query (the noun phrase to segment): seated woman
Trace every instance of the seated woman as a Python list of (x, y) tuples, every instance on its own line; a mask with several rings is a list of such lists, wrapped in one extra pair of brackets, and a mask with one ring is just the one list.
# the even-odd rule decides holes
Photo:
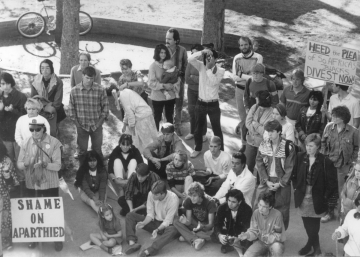
[(131, 174), (136, 172), (135, 170), (138, 164), (143, 163), (143, 159), (138, 149), (133, 145), (132, 136), (128, 134), (122, 134), (119, 140), (119, 144), (112, 152), (109, 157), (108, 168), (109, 178), (120, 188), (119, 193), (119, 197), (123, 196), (129, 178), (130, 178)]
[[(272, 112), (272, 118), (275, 120), (279, 121), (279, 122), (282, 126), (282, 132), (281, 134), (284, 139), (289, 140), (293, 142), (295, 142), (295, 138), (294, 127), (291, 123), (287, 121), (286, 116), (287, 114), (286, 109), (284, 105), (280, 103), (275, 106)], [(264, 136), (264, 140), (269, 139), (269, 135), (267, 131), (265, 131)]]
[(75, 187), (82, 190), (80, 196), (82, 201), (91, 206), (96, 213), (98, 213), (99, 208), (106, 200), (107, 173), (101, 158), (99, 154), (96, 151), (92, 150), (86, 152), (84, 161), (78, 170), (76, 176)]
[(193, 181), (192, 176), (195, 175), (194, 165), (189, 161), (186, 153), (180, 150), (173, 155), (173, 161), (169, 163), (166, 167), (167, 180), (170, 188), (180, 199), (180, 205), (188, 196), (188, 189), (190, 185)]
[(297, 123), (296, 121), (295, 128), (298, 133), (299, 142), (298, 143), (301, 148), (305, 151), (306, 149), (304, 141), (308, 134), (317, 133), (321, 135), (326, 124), (322, 122), (322, 115), (321, 108), (323, 104), (323, 97), (322, 92), (318, 91), (311, 91), (309, 95), (309, 107), (302, 107), (298, 116)]

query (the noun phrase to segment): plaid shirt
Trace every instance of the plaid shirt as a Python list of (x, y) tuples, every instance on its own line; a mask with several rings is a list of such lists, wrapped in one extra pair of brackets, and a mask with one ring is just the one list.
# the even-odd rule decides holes
[(125, 193), (125, 199), (128, 200), (133, 200), (133, 197), (139, 194), (144, 195), (148, 195), (148, 194), (151, 190), (151, 188), (152, 184), (158, 180), (160, 180), (160, 177), (155, 173), (151, 171), (150, 172), (148, 176), (144, 181), (140, 183), (135, 172), (130, 177), (128, 181)]
[(105, 89), (98, 84), (94, 82), (89, 90), (84, 87), (82, 83), (80, 83), (73, 88), (72, 89), (70, 94), (69, 109), (69, 115), (71, 120), (77, 120), (83, 129), (87, 131), (95, 131), (97, 128), (97, 123), (100, 118), (106, 118), (109, 113), (109, 104), (107, 96)]

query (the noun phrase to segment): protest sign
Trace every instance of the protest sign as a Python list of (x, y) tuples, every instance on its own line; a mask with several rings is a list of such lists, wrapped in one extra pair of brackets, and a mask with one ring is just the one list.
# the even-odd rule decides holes
[(338, 47), (322, 43), (312, 41), (308, 41), (307, 46), (306, 52), (305, 71), (305, 77), (309, 77), (339, 84), (349, 86), (355, 83), (356, 73), (356, 67), (358, 59), (358, 51), (350, 48)]
[(45, 197), (43, 198), (23, 198), (11, 199), (12, 223), (12, 232), (13, 242), (48, 242), (65, 241), (64, 217), (63, 200), (61, 197)]

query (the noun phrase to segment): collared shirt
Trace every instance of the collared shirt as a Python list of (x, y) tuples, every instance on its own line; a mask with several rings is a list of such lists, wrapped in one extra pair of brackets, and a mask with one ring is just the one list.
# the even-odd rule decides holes
[(160, 180), (160, 177), (155, 173), (151, 171), (150, 172), (147, 178), (141, 183), (139, 181), (136, 174), (134, 173), (131, 175), (128, 181), (125, 193), (125, 199), (128, 200), (133, 200), (134, 196), (139, 194), (144, 195), (148, 195), (148, 194), (151, 190), (151, 188), (152, 184), (158, 180)]
[(153, 220), (155, 219), (159, 221), (162, 221), (162, 226), (167, 227), (172, 224), (175, 216), (177, 216), (177, 213), (179, 205), (179, 201), (178, 196), (174, 193), (168, 190), (164, 199), (160, 201), (159, 200), (155, 200), (151, 191), (149, 192), (147, 202), (147, 216), (151, 218)]
[(218, 95), (219, 90), (220, 82), (224, 75), (225, 70), (215, 65), (212, 69), (207, 69), (202, 60), (196, 59), (202, 55), (201, 51), (193, 54), (189, 59), (189, 63), (193, 65), (199, 72), (199, 98), (206, 101), (211, 100), (215, 100), (219, 99), (219, 93)]
[(303, 88), (300, 92), (296, 93), (293, 89), (293, 86), (289, 86), (284, 89), (284, 90), (280, 98), (280, 101), (285, 104), (287, 113), (287, 117), (291, 120), (296, 121), (300, 112), (300, 109), (305, 106), (309, 106), (309, 98), (310, 90), (303, 86)]
[(334, 166), (338, 168), (351, 163), (351, 162), (356, 161), (359, 149), (359, 130), (348, 124), (346, 124), (344, 129), (339, 133), (337, 129), (337, 125), (331, 122), (325, 128), (321, 142), (322, 144), (321, 148), (321, 152), (328, 156), (330, 160), (334, 163)]
[(221, 203), (225, 202), (225, 196), (228, 191), (232, 189), (236, 189), (240, 190), (243, 194), (245, 199), (245, 202), (250, 206), (252, 206), (252, 203), (251, 203), (254, 191), (255, 190), (256, 180), (253, 174), (248, 170), (247, 166), (246, 166), (240, 175), (237, 176), (235, 172), (231, 169), (226, 179), (222, 184), (220, 188), (214, 197), (214, 198), (219, 199), (220, 203)]
[(240, 85), (245, 86), (247, 80), (252, 77), (250, 74), (251, 73), (251, 69), (255, 64), (259, 63), (263, 63), (263, 56), (255, 52), (251, 52), (253, 53), (246, 57), (245, 57), (243, 53), (241, 53), (235, 56), (233, 60), (232, 73), (237, 76), (244, 79), (244, 80), (235, 83)]
[(90, 88), (91, 89), (86, 89), (81, 83), (71, 89), (69, 105), (69, 115), (71, 120), (77, 120), (82, 128), (88, 131), (93, 130), (94, 132), (97, 128), (97, 123), (100, 118), (106, 118), (109, 113), (109, 104), (107, 96), (105, 89), (98, 84), (94, 82)]
[(13, 108), (12, 112), (18, 115), (19, 116), (23, 116), (21, 115), (27, 114), (25, 107), (25, 104), (27, 100), (27, 98), (25, 94), (19, 91), (15, 88), (13, 87), (12, 91), (9, 93), (7, 97), (4, 96), (4, 92), (2, 92), (4, 107), (7, 107), (11, 105), (13, 106)]
[(231, 155), (223, 151), (221, 151), (219, 156), (218, 157), (214, 159), (210, 151), (211, 150), (209, 150), (204, 153), (204, 159), (205, 167), (211, 170), (214, 174), (218, 175), (221, 179), (226, 178), (231, 168)]
[[(46, 133), (44, 139), (40, 143), (41, 148), (47, 153), (41, 155), (43, 159), (41, 161), (48, 163), (46, 167), (47, 168), (43, 168), (45, 177), (44, 179), (44, 183), (41, 183), (40, 186), (36, 186), (36, 189), (42, 190), (59, 187), (59, 179), (58, 172), (61, 167), (61, 154), (60, 147), (62, 146), (60, 142), (55, 138), (47, 134)], [(35, 157), (37, 152), (40, 151), (34, 141), (33, 137), (29, 137), (24, 143), (21, 147), (20, 152), (17, 163), (19, 168), (25, 169), (25, 177), (26, 187), (29, 189), (35, 189), (35, 185), (32, 181), (32, 172), (30, 169), (30, 165), (25, 168), (24, 163), (30, 160)]]
[[(82, 78), (83, 72), (82, 74), (81, 66), (80, 65), (76, 65), (71, 69), (70, 76), (71, 87), (73, 88), (74, 87), (80, 83), (82, 82)], [(96, 75), (95, 74), (94, 82), (100, 85), (101, 85), (101, 71), (100, 71), (97, 69), (95, 69)]]
[(353, 126), (353, 119), (355, 118), (359, 118), (360, 116), (360, 101), (350, 94), (349, 94), (344, 98), (341, 100), (339, 99), (339, 95), (337, 94), (335, 94), (330, 97), (328, 112), (329, 110), (330, 114), (334, 108), (341, 105), (345, 105), (349, 109), (351, 116), (351, 118), (348, 124)]

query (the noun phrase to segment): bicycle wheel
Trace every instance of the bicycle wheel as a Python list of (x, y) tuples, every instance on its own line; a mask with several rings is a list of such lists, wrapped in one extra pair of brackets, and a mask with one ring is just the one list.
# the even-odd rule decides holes
[(90, 32), (93, 26), (93, 21), (89, 14), (85, 13), (87, 12), (80, 11), (79, 14), (79, 35), (85, 35)]
[(23, 36), (27, 38), (33, 38), (37, 37), (42, 34), (45, 29), (46, 25), (45, 19), (39, 13), (33, 12), (29, 12), (20, 16), (16, 24), (18, 32)]

